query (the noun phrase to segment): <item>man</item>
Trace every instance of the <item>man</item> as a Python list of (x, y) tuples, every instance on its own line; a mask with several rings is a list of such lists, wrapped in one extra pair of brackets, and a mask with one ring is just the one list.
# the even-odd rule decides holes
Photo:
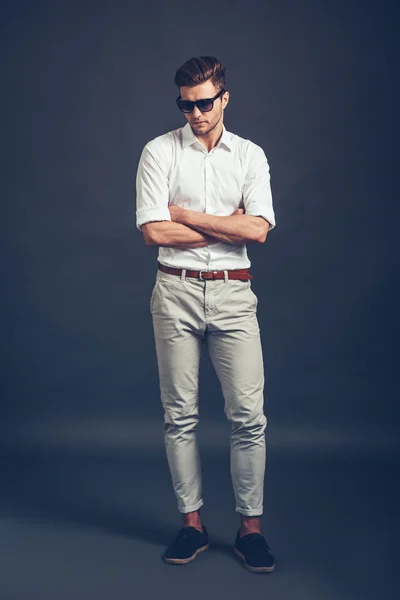
[(142, 231), (146, 245), (159, 246), (157, 276), (150, 300), (164, 418), (164, 434), (167, 457), (175, 494), (183, 521), (177, 536), (164, 555), (165, 563), (186, 564), (209, 547), (208, 533), (200, 518), (200, 508), (203, 504), (199, 455), (195, 431), (199, 419), (198, 402), (198, 378), (201, 347), (205, 344), (220, 382), (225, 402), (225, 413), (231, 425), (231, 472), (237, 510), (240, 514), (241, 526), (237, 533), (234, 549), (251, 571), (269, 572), (274, 569), (274, 559), (260, 528), (260, 517), (263, 511), (263, 487), (265, 467), (265, 438), (266, 418), (263, 412), (264, 371), (259, 327), (256, 312), (258, 299), (252, 290), (246, 243), (265, 243), (268, 230), (275, 226), (268, 163), (261, 147), (226, 130), (223, 124), (224, 112), (229, 100), (229, 92), (225, 90), (225, 69), (215, 57), (203, 56), (188, 60), (176, 73), (174, 80), (180, 94), (176, 102), (188, 121), (186, 125), (149, 141), (142, 151), (137, 173), (137, 227)]

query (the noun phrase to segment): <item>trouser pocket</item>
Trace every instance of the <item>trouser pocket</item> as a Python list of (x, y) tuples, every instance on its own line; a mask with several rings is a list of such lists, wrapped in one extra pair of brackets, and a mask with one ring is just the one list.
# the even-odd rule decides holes
[(153, 288), (150, 299), (150, 313), (154, 312), (153, 311), (153, 306), (155, 294), (158, 283), (159, 282), (156, 282)]

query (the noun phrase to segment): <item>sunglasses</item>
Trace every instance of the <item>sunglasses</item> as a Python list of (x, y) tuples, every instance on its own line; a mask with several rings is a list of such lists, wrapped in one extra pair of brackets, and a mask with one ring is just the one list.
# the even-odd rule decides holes
[(182, 100), (180, 95), (176, 100), (176, 102), (180, 110), (185, 113), (191, 113), (195, 106), (202, 112), (208, 112), (212, 110), (214, 105), (214, 101), (222, 95), (226, 91), (223, 88), (217, 95), (211, 98), (202, 99), (195, 101)]

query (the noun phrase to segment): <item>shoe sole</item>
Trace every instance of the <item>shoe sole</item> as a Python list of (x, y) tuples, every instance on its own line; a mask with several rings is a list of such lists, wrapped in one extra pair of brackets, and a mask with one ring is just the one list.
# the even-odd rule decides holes
[(177, 559), (164, 557), (164, 562), (168, 563), (169, 564), (186, 564), (192, 561), (196, 558), (198, 554), (208, 549), (209, 548), (209, 544), (206, 545), (197, 549), (195, 553), (191, 556), (185, 559)]
[(250, 565), (246, 562), (245, 556), (235, 547), (234, 548), (234, 552), (243, 560), (244, 564), (245, 567), (249, 570), (253, 572), (270, 572), (274, 571), (275, 567), (275, 565), (273, 565), (269, 567), (254, 567)]

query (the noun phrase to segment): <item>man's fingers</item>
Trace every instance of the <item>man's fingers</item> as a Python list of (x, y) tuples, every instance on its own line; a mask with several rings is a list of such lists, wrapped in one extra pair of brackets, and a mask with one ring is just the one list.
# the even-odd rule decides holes
[(234, 215), (241, 215), (245, 213), (244, 209), (239, 208), (237, 209), (233, 212), (231, 216)]

